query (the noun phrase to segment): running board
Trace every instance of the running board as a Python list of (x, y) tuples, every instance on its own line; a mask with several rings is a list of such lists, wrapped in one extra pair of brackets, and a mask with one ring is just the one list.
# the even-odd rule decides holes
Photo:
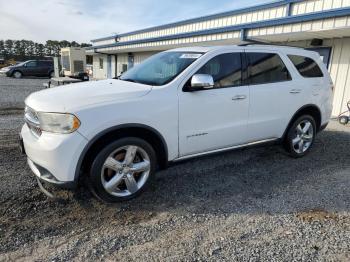
[(272, 139), (268, 139), (252, 142), (248, 143), (230, 147), (219, 149), (208, 151), (200, 153), (193, 154), (185, 156), (183, 156), (173, 160), (173, 162), (176, 162), (192, 158), (208, 155), (216, 153), (219, 153), (241, 148), (257, 145), (266, 143), (276, 141), (279, 139), (277, 138), (270, 138)]

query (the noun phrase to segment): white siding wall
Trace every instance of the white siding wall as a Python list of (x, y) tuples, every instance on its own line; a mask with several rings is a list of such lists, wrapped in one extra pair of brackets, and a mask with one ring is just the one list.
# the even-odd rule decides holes
[(119, 51), (127, 49), (147, 48), (158, 47), (160, 51), (162, 46), (188, 46), (199, 45), (206, 42), (212, 42), (212, 44), (215, 44), (215, 41), (220, 41), (232, 39), (236, 39), (236, 40), (240, 39), (240, 31), (236, 31), (232, 32), (218, 34), (215, 34), (191, 37), (160, 41), (149, 42), (138, 44), (125, 45), (121, 46), (111, 47), (107, 49), (100, 49), (106, 52), (106, 50), (113, 51)]
[(115, 43), (115, 39), (113, 39), (115, 38), (101, 41), (93, 42), (93, 44), (92, 42), (93, 46), (104, 45), (111, 44)]
[[(287, 13), (287, 5), (283, 6), (250, 12), (243, 13), (230, 16), (220, 17), (213, 19), (209, 19), (204, 21), (196, 22), (176, 26), (176, 25), (167, 28), (140, 33), (136, 33), (132, 35), (122, 36), (119, 40), (122, 42), (144, 39), (166, 36), (192, 32), (211, 29), (254, 22), (267, 20), (284, 17)], [(345, 7), (350, 7), (350, 0), (306, 0), (301, 2), (292, 4), (291, 9), (291, 15), (300, 15), (308, 13), (317, 12)], [(95, 45), (102, 45), (115, 43), (114, 39), (98, 41), (93, 44)]]
[(350, 0), (307, 0), (302, 2), (293, 4), (291, 12), (292, 15), (298, 15), (313, 12), (318, 12), (326, 10), (339, 8), (346, 7), (350, 7)]
[[(349, 28), (350, 26), (350, 17), (336, 17), (338, 18), (333, 18), (318, 20), (307, 22), (291, 24), (281, 25), (274, 26), (266, 28), (261, 28), (253, 29), (248, 31), (248, 37), (255, 37), (272, 35), (274, 37), (283, 37), (281, 34), (300, 33), (312, 32), (316, 32), (320, 33), (321, 32), (325, 33), (326, 30), (343, 29), (346, 27)], [(333, 32), (333, 35), (329, 35), (330, 37), (335, 36)], [(326, 37), (328, 35), (323, 35)]]
[(191, 32), (211, 29), (229, 26), (267, 20), (282, 17), (286, 15), (286, 6), (279, 7), (240, 14), (212, 19), (205, 21), (186, 24), (159, 30), (155, 30), (143, 33), (136, 34), (123, 37), (119, 38), (121, 42), (136, 40), (147, 38), (151, 38), (178, 34)]
[(128, 55), (126, 54), (118, 54), (117, 57), (117, 75), (119, 76), (122, 72), (122, 65), (124, 64), (128, 64)]
[[(93, 78), (98, 79), (106, 79), (107, 77), (107, 56), (105, 55), (94, 55), (93, 58)], [(100, 69), (100, 65), (99, 58), (102, 58), (103, 60), (103, 69)]]

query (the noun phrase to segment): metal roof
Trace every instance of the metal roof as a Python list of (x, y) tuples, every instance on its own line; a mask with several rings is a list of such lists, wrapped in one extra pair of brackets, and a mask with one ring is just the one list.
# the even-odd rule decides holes
[(214, 14), (191, 19), (183, 20), (178, 22), (166, 24), (158, 26), (151, 27), (144, 29), (134, 31), (115, 35), (96, 39), (91, 40), (91, 42), (95, 42), (114, 39), (117, 37), (122, 37), (142, 33), (151, 31), (164, 29), (187, 24), (192, 23), (204, 21), (228, 16), (261, 10), (282, 6), (298, 2), (302, 2), (304, 0), (278, 0), (272, 2), (260, 5), (233, 10), (231, 11)]
[(322, 19), (339, 17), (346, 16), (350, 16), (350, 8), (340, 8), (336, 9), (333, 9), (326, 11), (317, 12), (300, 15), (291, 16), (263, 21), (256, 22), (237, 25), (205, 30), (197, 31), (192, 32), (166, 36), (143, 39), (121, 42), (116, 43), (97, 46), (92, 46), (85, 49), (92, 50), (101, 48), (105, 48), (135, 44), (140, 44), (149, 42), (170, 40), (189, 37), (206, 35), (213, 34), (224, 33), (234, 31), (246, 30), (251, 29), (267, 27), (272, 26), (290, 24), (310, 21)]

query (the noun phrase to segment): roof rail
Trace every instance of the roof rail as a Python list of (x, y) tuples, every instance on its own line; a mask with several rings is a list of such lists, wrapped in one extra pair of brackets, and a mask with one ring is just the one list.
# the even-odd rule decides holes
[(245, 38), (243, 41), (248, 43), (243, 43), (238, 45), (238, 46), (242, 46), (257, 45), (273, 45), (273, 44), (266, 42), (260, 41), (258, 40)]
[(244, 43), (237, 45), (240, 46), (246, 46), (263, 45), (270, 46), (287, 47), (294, 48), (305, 49), (305, 48), (297, 46), (283, 44), (273, 43), (262, 42), (256, 41), (255, 40), (249, 43)]

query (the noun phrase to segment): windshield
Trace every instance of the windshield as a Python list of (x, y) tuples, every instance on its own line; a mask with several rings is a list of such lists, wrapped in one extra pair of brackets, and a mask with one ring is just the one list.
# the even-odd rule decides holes
[(22, 66), (28, 62), (27, 60), (26, 62), (24, 62), (16, 63), (15, 66)]
[(164, 52), (153, 56), (126, 72), (119, 78), (120, 80), (158, 86), (164, 85), (168, 83), (178, 76), (182, 72), (190, 65), (204, 53), (184, 52)]

